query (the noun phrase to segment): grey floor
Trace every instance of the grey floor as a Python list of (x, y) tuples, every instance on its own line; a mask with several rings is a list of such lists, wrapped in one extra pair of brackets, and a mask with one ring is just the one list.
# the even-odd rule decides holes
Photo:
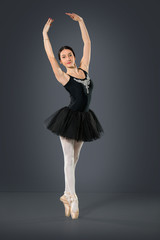
[(42, 239), (46, 240), (55, 239), (62, 240), (70, 239), (83, 240), (96, 239), (121, 240), (119, 239), (128, 240), (160, 240), (160, 194), (137, 194), (133, 193), (113, 194), (91, 193), (77, 193), (79, 200), (79, 206), (80, 214), (77, 220), (65, 217), (63, 204), (59, 201), (59, 197), (64, 193), (44, 192), (0, 192), (0, 239), (3, 240), (13, 239), (20, 240)]

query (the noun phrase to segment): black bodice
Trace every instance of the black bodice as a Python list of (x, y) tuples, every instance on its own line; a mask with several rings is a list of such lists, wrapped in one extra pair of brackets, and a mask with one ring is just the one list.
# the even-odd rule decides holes
[(71, 110), (76, 111), (85, 112), (89, 111), (89, 106), (91, 101), (91, 97), (93, 88), (93, 83), (88, 74), (85, 70), (81, 69), (83, 70), (85, 74), (85, 78), (83, 79), (79, 79), (69, 75), (70, 77), (69, 81), (64, 85), (64, 88), (69, 92), (71, 100), (69, 105), (68, 106)]

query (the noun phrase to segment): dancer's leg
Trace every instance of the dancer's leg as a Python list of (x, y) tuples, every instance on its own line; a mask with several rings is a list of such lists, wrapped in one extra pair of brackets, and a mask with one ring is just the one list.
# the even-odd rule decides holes
[[(78, 161), (80, 154), (81, 149), (84, 142), (82, 141), (76, 141), (75, 139), (74, 144), (74, 173), (75, 175), (75, 171), (76, 165)], [(73, 200), (71, 196), (71, 208), (73, 212), (75, 212), (79, 209), (78, 198), (77, 196), (75, 197), (73, 197)]]
[[(82, 141), (76, 141), (75, 139), (74, 144), (74, 177), (75, 175), (75, 171), (76, 165), (78, 161), (80, 154), (80, 152), (84, 142)], [(70, 191), (68, 185), (67, 176), (65, 176), (65, 190), (64, 192), (66, 193)], [(67, 147), (67, 145), (65, 143), (66, 138), (64, 138), (60, 136), (61, 143), (62, 143), (62, 139), (65, 141), (63, 141), (64, 143), (62, 146), (62, 148), (64, 148), (63, 146), (64, 145)], [(63, 149), (63, 152), (65, 156), (65, 153)], [(64, 172), (65, 174), (65, 170), (64, 168)], [(70, 142), (72, 142), (71, 140)]]
[(76, 168), (76, 164), (77, 164), (80, 154), (80, 152), (84, 142), (82, 141), (76, 141), (75, 139), (74, 144), (74, 168)]
[[(70, 203), (70, 199), (72, 201), (71, 206), (72, 211), (76, 212), (78, 209), (78, 200), (77, 196), (73, 196), (75, 194), (75, 169), (80, 153), (83, 143), (82, 141), (78, 141), (78, 142), (72, 139), (67, 139), (61, 136), (60, 135), (60, 140), (61, 142), (64, 155), (64, 165), (65, 183), (65, 192), (64, 192), (66, 196)], [(68, 198), (71, 193), (72, 196), (71, 198), (72, 199)]]
[(74, 140), (70, 139), (67, 139), (61, 136), (60, 135), (60, 139), (62, 146), (64, 157), (64, 166), (65, 184), (65, 192), (70, 192), (71, 194), (75, 194), (75, 179), (74, 162)]

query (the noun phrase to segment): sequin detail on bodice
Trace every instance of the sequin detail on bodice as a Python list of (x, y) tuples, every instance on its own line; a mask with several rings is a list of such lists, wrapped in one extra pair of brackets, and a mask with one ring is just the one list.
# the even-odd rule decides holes
[(73, 79), (78, 82), (83, 84), (86, 88), (87, 92), (87, 94), (89, 94), (89, 90), (90, 80), (91, 80), (87, 72), (87, 79), (86, 80), (82, 80), (74, 78)]

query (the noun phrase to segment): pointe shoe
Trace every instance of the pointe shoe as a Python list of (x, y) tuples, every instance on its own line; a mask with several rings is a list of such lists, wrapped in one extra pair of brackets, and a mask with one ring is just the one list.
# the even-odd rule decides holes
[(71, 211), (70, 206), (70, 202), (69, 195), (66, 193), (60, 197), (60, 201), (63, 202), (65, 210), (65, 216), (68, 217), (70, 216)]
[(70, 197), (71, 203), (70, 204), (71, 208), (70, 206), (70, 211), (72, 219), (77, 219), (79, 216), (79, 206), (76, 212), (73, 210), (73, 204), (78, 204), (76, 205), (80, 204), (78, 202), (78, 198), (76, 194), (72, 195), (70, 193)]

